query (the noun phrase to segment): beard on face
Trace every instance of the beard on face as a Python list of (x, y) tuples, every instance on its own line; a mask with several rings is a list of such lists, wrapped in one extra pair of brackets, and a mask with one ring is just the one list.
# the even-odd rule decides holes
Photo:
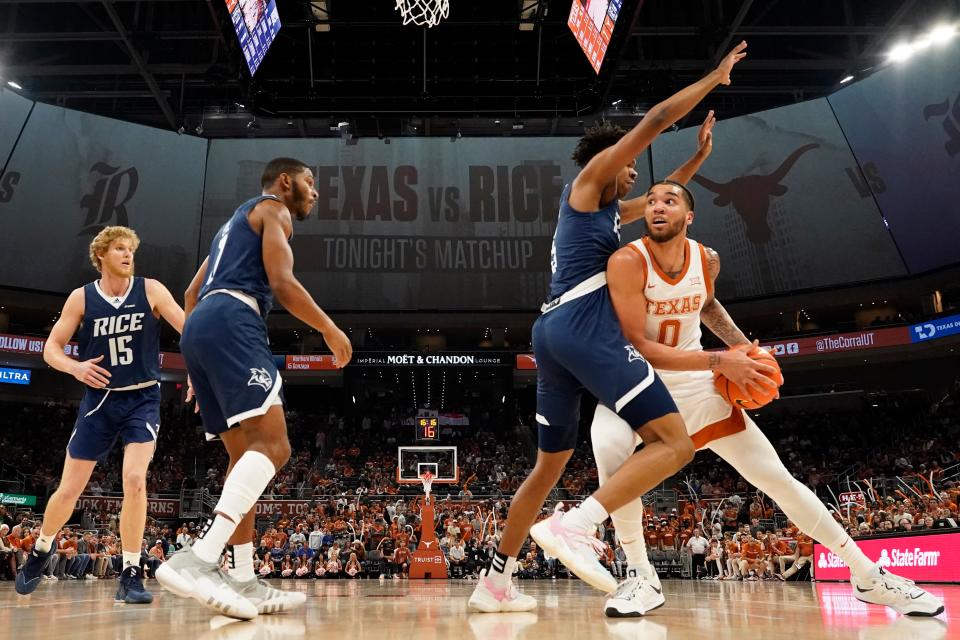
[(295, 181), (292, 184), (292, 209), (297, 220), (303, 220), (307, 218), (311, 207), (309, 203), (310, 194), (308, 189), (299, 183)]
[(655, 227), (648, 224), (647, 229), (648, 234), (652, 241), (660, 243), (664, 243), (669, 241), (676, 237), (684, 231), (685, 227), (685, 219), (680, 219), (674, 224), (669, 223), (664, 227)]

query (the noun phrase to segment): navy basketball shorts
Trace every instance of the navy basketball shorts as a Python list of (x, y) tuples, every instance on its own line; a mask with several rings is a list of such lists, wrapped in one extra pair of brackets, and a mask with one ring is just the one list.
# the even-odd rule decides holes
[(651, 366), (624, 336), (605, 287), (598, 290), (554, 308), (539, 317), (532, 328), (533, 347), (537, 365), (537, 416), (539, 449), (548, 452), (567, 451), (576, 448), (580, 413), (580, 394), (584, 389), (588, 391), (636, 430), (651, 421), (678, 410), (668, 391)]
[(161, 396), (159, 383), (142, 389), (123, 391), (87, 388), (81, 403), (76, 423), (67, 446), (67, 453), (74, 459), (106, 463), (106, 458), (118, 439), (122, 442), (123, 446), (133, 443), (155, 442), (159, 434)]
[(214, 294), (200, 301), (186, 321), (180, 344), (199, 407), (207, 439), (212, 440), (244, 420), (263, 415), (274, 405), (283, 405), (282, 380), (269, 347), (266, 325), (258, 313), (238, 299), (226, 294)]

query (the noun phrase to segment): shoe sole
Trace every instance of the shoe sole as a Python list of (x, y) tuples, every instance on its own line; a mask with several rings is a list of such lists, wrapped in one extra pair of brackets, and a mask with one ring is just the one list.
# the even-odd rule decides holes
[(585, 582), (597, 589), (607, 593), (613, 593), (618, 586), (616, 580), (609, 574), (605, 577), (586, 571), (577, 571), (574, 567), (579, 561), (569, 550), (566, 544), (559, 542), (555, 536), (549, 531), (549, 520), (545, 520), (533, 526), (530, 531), (530, 535), (544, 551), (548, 555), (558, 559), (572, 572)]
[(622, 612), (613, 607), (606, 607), (604, 611), (606, 617), (615, 618), (628, 618), (643, 617), (651, 612), (664, 606), (665, 602), (665, 598), (664, 597), (660, 603), (642, 613), (638, 612)]
[(898, 609), (893, 605), (890, 604), (873, 602), (860, 598), (856, 592), (854, 592), (855, 598), (859, 601), (871, 605), (888, 607), (896, 611), (902, 615), (914, 617), (934, 617), (939, 615), (945, 611), (945, 606), (942, 605), (932, 612), (918, 611), (905, 612)]
[(939, 615), (945, 611), (945, 606), (940, 606), (936, 611), (932, 612), (913, 612), (905, 613), (904, 615), (915, 617), (934, 617)]

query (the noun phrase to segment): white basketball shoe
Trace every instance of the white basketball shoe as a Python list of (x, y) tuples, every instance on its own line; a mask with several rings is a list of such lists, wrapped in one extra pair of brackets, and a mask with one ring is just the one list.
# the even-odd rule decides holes
[(887, 606), (904, 615), (930, 617), (938, 615), (946, 609), (942, 602), (907, 579), (890, 573), (878, 564), (865, 576), (851, 576), (851, 583), (855, 597), (862, 602)]
[(555, 512), (551, 517), (536, 524), (530, 529), (530, 535), (540, 546), (546, 555), (559, 559), (567, 568), (593, 587), (609, 593), (617, 590), (617, 581), (599, 561), (598, 554), (603, 552), (605, 546), (593, 536), (567, 527), (562, 522), (563, 512)]
[(468, 602), (469, 610), (486, 613), (523, 612), (531, 611), (537, 607), (537, 602), (535, 598), (521, 593), (511, 579), (507, 587), (503, 588), (497, 588), (484, 572), (480, 573), (477, 584)]
[(662, 606), (665, 602), (662, 586), (655, 572), (652, 577), (643, 575), (637, 569), (629, 568), (627, 572), (627, 578), (620, 583), (615, 592), (606, 599), (604, 612), (607, 617), (618, 618), (640, 617)]

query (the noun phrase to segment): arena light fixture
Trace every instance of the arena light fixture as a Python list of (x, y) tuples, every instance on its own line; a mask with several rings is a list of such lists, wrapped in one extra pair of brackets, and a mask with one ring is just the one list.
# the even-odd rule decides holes
[(893, 47), (888, 54), (888, 59), (892, 62), (899, 62), (907, 60), (914, 52), (914, 47), (910, 44), (904, 42)]
[(932, 31), (928, 34), (927, 38), (931, 43), (938, 44), (944, 43), (952, 39), (957, 33), (957, 29), (956, 25), (942, 24), (934, 27)]
[(22, 86), (18, 83), (14, 81), (11, 80), (7, 82), (7, 86), (8, 86), (13, 89), (18, 90), (22, 90)]
[(850, 82), (854, 79), (854, 75), (848, 75), (844, 77), (844, 78), (840, 80), (840, 84), (845, 84)]

